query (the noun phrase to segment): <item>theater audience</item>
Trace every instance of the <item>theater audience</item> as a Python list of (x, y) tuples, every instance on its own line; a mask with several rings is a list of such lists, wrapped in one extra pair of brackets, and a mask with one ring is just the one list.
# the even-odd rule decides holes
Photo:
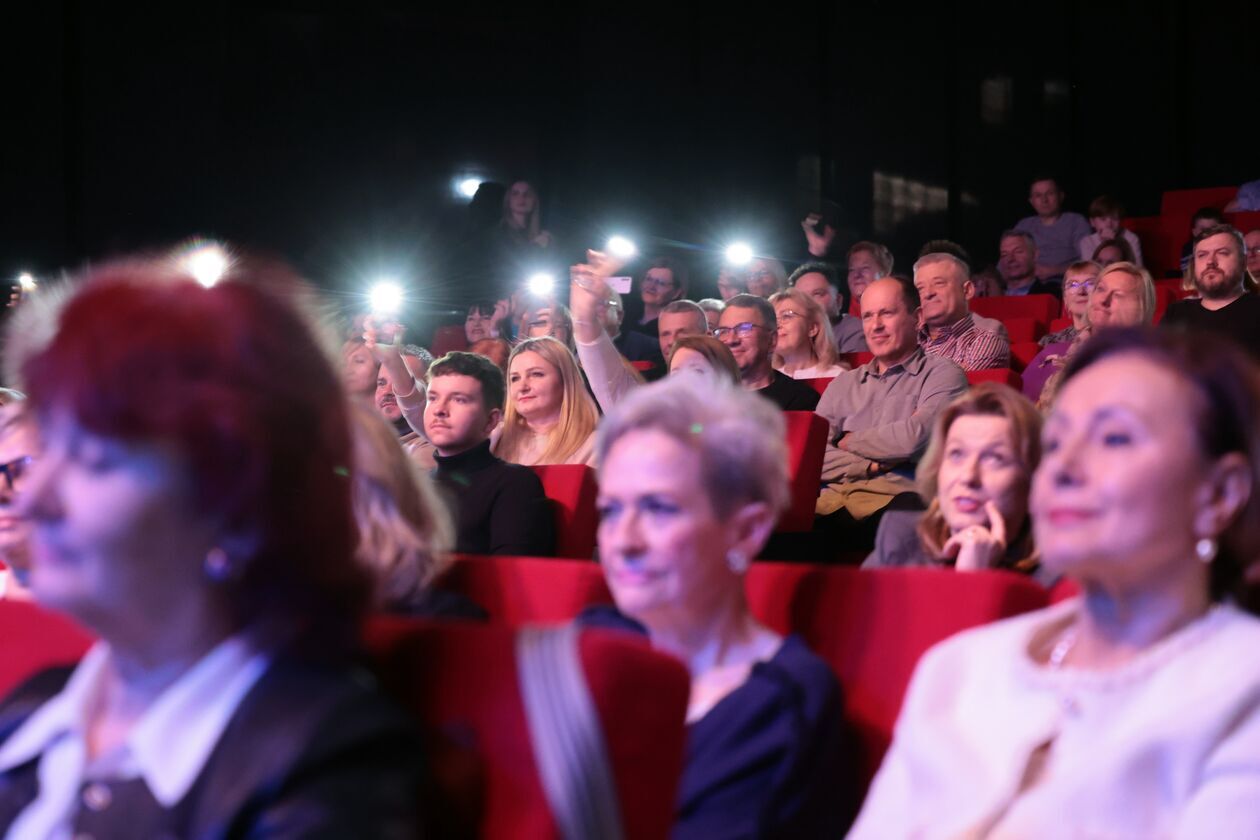
[[(406, 417), (397, 397), (393, 377), (398, 374), (383, 362), (380, 367), (375, 396), (375, 406), (377, 411), (390, 425), (395, 432), (397, 441), (419, 467), (430, 470), (434, 465), (432, 444), (421, 434), (414, 429), (412, 425), (421, 426), (419, 413), (412, 413), (412, 421)], [(403, 381), (403, 386), (397, 389), (417, 400), (424, 400), (423, 388), (417, 389), (417, 383), (408, 375)]]
[(707, 328), (706, 333), (717, 327), (720, 314), (725, 305), (725, 300), (710, 298), (705, 298), (696, 302), (704, 313), (706, 320)]
[(554, 300), (548, 301), (529, 307), (522, 313), (518, 335), (522, 339), (546, 336), (554, 338), (574, 352), (572, 316), (568, 307)]
[(1106, 240), (1099, 244), (1091, 258), (1095, 262), (1101, 265), (1106, 266), (1116, 262), (1127, 262), (1136, 264), (1136, 257), (1126, 241), (1122, 239), (1117, 239)]
[(424, 431), (436, 448), (433, 478), (450, 503), (456, 523), (454, 549), (458, 553), (545, 556), (554, 554), (555, 538), (552, 515), (539, 478), (531, 469), (499, 459), (491, 451), (491, 435), (502, 419), (505, 385), (501, 371), (487, 358), (471, 353), (448, 353), (431, 367), (424, 413)]
[(773, 294), (787, 288), (787, 273), (782, 263), (777, 260), (769, 258), (757, 258), (750, 263), (744, 278), (748, 294), (768, 299)]
[(840, 837), (852, 812), (845, 794), (859, 756), (845, 746), (839, 687), (829, 667), (795, 635), (783, 638), (750, 615), (744, 592), (744, 576), (788, 501), (783, 419), (771, 405), (733, 387), (679, 377), (638, 389), (605, 418), (600, 435), (599, 558), (620, 616), (603, 608), (584, 615), (586, 624), (627, 624), (645, 631), (653, 646), (680, 659), (691, 673), (692, 687), (687, 713), (688, 736), (673, 838), (754, 837)]
[(1241, 184), (1234, 199), (1229, 202), (1225, 208), (1226, 212), (1253, 212), (1260, 211), (1260, 179)]
[(1036, 273), (1038, 254), (1037, 244), (1032, 235), (1018, 230), (1008, 230), (1001, 235), (1000, 244), (998, 271), (1002, 281), (1003, 295), (1053, 294), (1057, 297), (1061, 293), (1060, 282), (1056, 279), (1040, 279)]
[(1062, 207), (1065, 196), (1056, 178), (1045, 176), (1036, 176), (1030, 186), (1029, 201), (1036, 214), (1023, 219), (1015, 225), (1015, 230), (1031, 235), (1035, 244), (1035, 277), (1042, 281), (1050, 280), (1057, 287), (1067, 266), (1078, 259), (1081, 240), (1090, 235), (1090, 223), (1078, 213), (1064, 211)]
[(840, 363), (830, 322), (823, 310), (813, 298), (796, 288), (790, 288), (769, 297), (776, 315), (777, 339), (772, 359), (774, 368), (795, 379), (833, 377), (849, 367)]
[(530, 272), (538, 270), (540, 263), (551, 259), (550, 255), (556, 251), (556, 244), (550, 231), (543, 228), (541, 218), (541, 203), (534, 185), (522, 178), (512, 182), (504, 195), (500, 222), (496, 230), (495, 248), (501, 284), (518, 282)]
[(967, 379), (961, 368), (947, 358), (926, 355), (916, 341), (920, 304), (914, 285), (896, 278), (884, 278), (870, 285), (862, 297), (861, 308), (866, 339), (875, 358), (871, 362), (837, 376), (823, 394), (816, 411), (830, 424), (822, 474), (823, 488), (818, 500), (816, 530), (843, 540), (852, 537), (870, 545), (879, 514), (897, 495), (914, 491), (913, 471), (927, 444), (935, 416), (968, 388)]
[[(688, 274), (681, 262), (669, 257), (659, 257), (651, 260), (639, 283), (642, 314), (629, 328), (656, 339), (659, 335), (658, 319), (665, 307), (672, 302), (685, 298), (688, 290)], [(668, 359), (668, 354), (664, 352), (664, 357)]]
[(21, 508), (32, 527), (31, 591), (43, 606), (69, 614), (100, 639), (77, 666), (43, 672), (17, 689), (0, 708), (6, 725), (0, 738), (0, 821), (12, 837), (305, 836), (413, 836), (417, 834), (422, 751), (408, 721), (380, 697), (370, 676), (355, 664), (357, 631), (373, 587), (370, 574), (354, 560), (356, 534), (347, 473), (352, 454), (343, 384), (287, 293), (298, 286), (283, 270), (237, 258), (226, 277), (207, 289), (167, 261), (114, 262), (92, 269), (58, 318), (52, 339), (21, 366), (44, 449), (29, 479)]
[(1104, 195), (1096, 198), (1090, 203), (1088, 210), (1088, 222), (1094, 232), (1080, 239), (1078, 249), (1080, 261), (1095, 260), (1095, 253), (1102, 244), (1114, 239), (1122, 239), (1128, 246), (1127, 261), (1142, 265), (1140, 241), (1136, 235), (1123, 227), (1121, 221), (1124, 215), (1124, 208), (1114, 197)]
[(710, 333), (706, 311), (690, 300), (677, 300), (665, 306), (659, 317), (659, 328), (658, 332), (660, 352), (664, 359), (669, 359), (675, 340), (686, 335), (704, 335)]
[(1219, 209), (1212, 207), (1202, 207), (1191, 218), (1191, 226), (1190, 237), (1183, 246), (1180, 263), (1180, 271), (1184, 278), (1188, 276), (1193, 264), (1193, 249), (1201, 233), (1210, 228), (1218, 226), (1228, 226), (1228, 221)]
[(1232, 340), (1260, 360), (1260, 296), (1248, 290), (1245, 283), (1246, 248), (1243, 236), (1231, 226), (1223, 225), (1202, 229), (1195, 239), (1190, 270), (1184, 284), (1198, 293), (1198, 299), (1187, 299), (1169, 304), (1160, 325), (1170, 328), (1209, 331)]
[(822, 307), (830, 322), (835, 344), (839, 353), (866, 352), (865, 338), (862, 333), (860, 318), (849, 314), (849, 300), (846, 292), (842, 292), (833, 267), (827, 263), (809, 262), (798, 267), (789, 278), (789, 286), (799, 290), (810, 296)]
[(24, 398), (19, 392), (4, 388), (4, 404), (0, 409), (0, 565), (0, 599), (27, 598), (24, 584), (29, 568), (29, 524), (20, 515), (19, 501), (32, 466), (39, 453), (39, 442), (33, 422), (25, 411)]
[(601, 311), (596, 313), (611, 339), (614, 346), (624, 359), (628, 361), (650, 362), (654, 367), (664, 367), (664, 358), (660, 349), (660, 343), (637, 331), (620, 329), (624, 316), (624, 308), (621, 297), (616, 291), (610, 289)]
[(1092, 261), (1079, 261), (1069, 266), (1064, 275), (1063, 286), (1064, 311), (1072, 320), (1072, 324), (1064, 329), (1048, 334), (1039, 340), (1040, 350), (1026, 366), (1023, 373), (1022, 386), (1023, 393), (1031, 400), (1038, 400), (1047, 379), (1062, 366), (1057, 362), (1064, 357), (1075, 340), (1088, 329), (1090, 296), (1103, 267)]
[(594, 401), (585, 387), (582, 375), (572, 354), (561, 342), (550, 336), (523, 339), (510, 356), (506, 407), (500, 429), (492, 437), (492, 449), (495, 455), (505, 461), (530, 466), (541, 464), (593, 464), (594, 436), (599, 414)]
[(859, 305), (862, 295), (867, 287), (876, 280), (891, 275), (894, 265), (894, 259), (888, 248), (881, 244), (868, 241), (860, 241), (851, 246), (847, 254), (847, 282), (851, 306)]
[(721, 379), (733, 385), (739, 385), (741, 380), (737, 364), (729, 349), (718, 339), (706, 335), (692, 336), (680, 337), (675, 343), (671, 354), (669, 375), (684, 374)]
[(725, 302), (736, 295), (748, 292), (742, 273), (731, 267), (723, 265), (719, 270), (716, 283), (720, 298)]
[(916, 473), (919, 495), (930, 504), (926, 512), (890, 511), (880, 520), (874, 550), (862, 565), (866, 568), (901, 566), (946, 566), (962, 571), (1001, 569), (1033, 574), (1047, 584), (1054, 583), (1039, 566), (1027, 510), (1031, 476), (1040, 461), (1041, 416), (1029, 400), (1004, 384), (980, 383), (949, 405), (936, 419), (930, 443)]
[(819, 395), (814, 389), (774, 369), (772, 361), (777, 341), (777, 324), (774, 307), (763, 297), (745, 293), (732, 298), (720, 316), (718, 328), (712, 334), (729, 348), (740, 370), (742, 384), (745, 389), (756, 392), (786, 411), (812, 411), (817, 404)]
[(921, 301), (922, 323), (918, 338), (925, 353), (950, 359), (965, 371), (1010, 367), (1010, 343), (1004, 326), (999, 323), (994, 327), (988, 323), (981, 325), (970, 311), (969, 302), (974, 293), (968, 265), (953, 255), (945, 253), (933, 253), (920, 258), (914, 265), (914, 283)]
[(1044, 430), (1042, 460), (1033, 480), (1031, 507), (1036, 541), (1046, 568), (1075, 580), (1083, 594), (1046, 609), (967, 631), (935, 646), (920, 660), (906, 696), (891, 745), (850, 838), (1103, 836), (1207, 838), (1260, 836), (1260, 764), (1260, 705), (1259, 622), (1231, 602), (1246, 569), (1260, 553), (1260, 402), (1254, 370), (1238, 351), (1204, 337), (1126, 330), (1097, 335), (1076, 357)]

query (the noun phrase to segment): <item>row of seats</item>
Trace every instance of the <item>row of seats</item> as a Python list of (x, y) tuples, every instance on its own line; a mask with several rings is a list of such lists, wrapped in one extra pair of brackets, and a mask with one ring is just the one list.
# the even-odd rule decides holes
[[(1237, 187), (1224, 187), (1166, 191), (1162, 195), (1159, 216), (1131, 217), (1123, 220), (1123, 226), (1134, 233), (1141, 240), (1144, 262), (1156, 278), (1180, 276), (1181, 251), (1190, 234), (1191, 220), (1194, 213), (1205, 206), (1221, 210), (1237, 196)], [(1226, 220), (1243, 233), (1260, 227), (1260, 212), (1225, 213)]]

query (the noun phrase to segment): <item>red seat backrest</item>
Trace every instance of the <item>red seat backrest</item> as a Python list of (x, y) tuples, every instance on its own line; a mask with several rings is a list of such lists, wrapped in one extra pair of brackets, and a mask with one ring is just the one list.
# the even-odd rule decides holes
[(1160, 213), (1161, 217), (1181, 216), (1185, 218), (1188, 238), (1189, 219), (1198, 210), (1204, 207), (1212, 207), (1221, 210), (1236, 197), (1238, 190), (1237, 185), (1228, 187), (1202, 188), (1165, 191), (1162, 196)]
[(1137, 235), (1141, 243), (1143, 263), (1155, 279), (1163, 278), (1170, 273), (1179, 273), (1181, 247), (1190, 235), (1190, 215), (1193, 210), (1182, 217), (1132, 217), (1122, 220), (1122, 226)]
[(789, 474), (790, 504), (780, 517), (776, 527), (777, 531), (803, 532), (813, 529), (816, 502), (819, 494), (822, 464), (829, 426), (826, 420), (813, 412), (787, 411), (783, 413), (786, 423), (786, 438)]
[(1047, 327), (1049, 333), (1057, 332), (1068, 328), (1073, 325), (1073, 319), (1069, 316), (1057, 318), (1050, 322)]
[(973, 385), (983, 382), (996, 382), (1007, 385), (1019, 392), (1022, 388), (1022, 377), (1012, 369), (988, 369), (987, 370), (967, 371), (966, 375), (969, 383)]
[(872, 353), (867, 351), (839, 354), (839, 359), (851, 368), (855, 368), (860, 366), (869, 362), (874, 358)]
[(594, 470), (590, 466), (580, 465), (539, 465), (532, 467), (542, 482), (545, 494), (551, 502), (555, 513), (556, 557), (590, 559), (594, 554), (598, 521), (596, 510), (597, 484)]
[(746, 578), (750, 609), (763, 623), (780, 632), (799, 632), (815, 652), (829, 663), (844, 688), (846, 715), (860, 735), (868, 780), (875, 772), (888, 745), (906, 687), (919, 657), (932, 645), (961, 630), (1047, 605), (1047, 591), (1027, 577), (1005, 572), (964, 573), (923, 568), (875, 570), (795, 564), (755, 563)]
[(1011, 348), (1011, 362), (1014, 369), (1021, 372), (1027, 367), (1040, 351), (1041, 347), (1035, 342), (1024, 342), (1012, 343)]
[(811, 387), (820, 394), (824, 393), (828, 385), (833, 381), (834, 377), (821, 377), (819, 378), (808, 378), (801, 381)]
[(1033, 318), (1023, 317), (1008, 317), (1001, 320), (1006, 328), (1009, 340), (1013, 343), (1020, 342), (1036, 341), (1046, 334), (1046, 323)]
[(1260, 211), (1240, 211), (1242, 212), (1229, 213), (1225, 215), (1230, 224), (1240, 231), (1244, 235), (1253, 230), (1260, 229)]
[[(429, 750), (443, 805), (463, 806), (464, 818), (477, 820), (476, 835), (483, 837), (557, 837), (558, 829), (540, 783), (519, 684), (514, 629), (458, 623), (439, 624), (395, 617), (376, 617), (366, 626), (365, 639), (384, 688), (418, 719), (430, 738)], [(684, 719), (691, 679), (680, 662), (653, 650), (642, 640), (624, 633), (585, 631), (579, 639), (578, 650), (588, 687), (603, 729), (626, 837), (665, 837), (673, 823), (685, 741)]]
[(1061, 307), (1060, 301), (1051, 294), (1035, 294), (1022, 296), (990, 296), (974, 298), (968, 303), (974, 313), (987, 317), (1005, 321), (1011, 318), (1031, 318), (1045, 324), (1059, 316)]
[(460, 325), (445, 325), (436, 329), (429, 349), (434, 358), (439, 358), (449, 352), (467, 350), (469, 346), (467, 342), (464, 326)]
[(649, 360), (641, 360), (639, 361), (631, 361), (630, 364), (636, 371), (645, 372), (652, 370), (655, 365), (655, 363)]
[(612, 599), (599, 565), (591, 561), (471, 555), (458, 555), (435, 585), (439, 588), (463, 594), (486, 610), (494, 622), (514, 626), (530, 623), (568, 621), (591, 604), (611, 604)]
[(93, 642), (92, 634), (62, 615), (48, 610), (32, 602), (0, 600), (0, 697), (5, 696), (18, 685), (41, 670), (53, 667), (74, 664), (81, 658)]

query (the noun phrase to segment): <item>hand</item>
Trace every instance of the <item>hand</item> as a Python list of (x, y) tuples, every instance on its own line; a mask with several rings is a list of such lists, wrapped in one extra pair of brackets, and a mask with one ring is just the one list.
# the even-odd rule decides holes
[(544, 230), (531, 240), (533, 244), (539, 247), (544, 248), (548, 247), (551, 243), (552, 239), (550, 232)]
[(984, 508), (989, 521), (989, 528), (979, 525), (970, 526), (951, 536), (943, 548), (944, 556), (955, 558), (955, 568), (960, 571), (974, 571), (992, 568), (999, 563), (1006, 550), (1006, 528), (1004, 519), (992, 500), (986, 502)]
[(835, 228), (830, 225), (824, 224), (821, 234), (816, 229), (817, 224), (822, 221), (822, 216), (817, 213), (810, 213), (801, 223), (806, 238), (809, 253), (816, 257), (825, 257), (836, 234)]
[(392, 358), (401, 359), (401, 350), (405, 329), (400, 323), (384, 323), (377, 325), (373, 317), (369, 316), (364, 321), (364, 328), (363, 337), (365, 345), (373, 355), (378, 363), (383, 363)]
[(588, 253), (588, 257), (595, 256), (594, 264), (587, 263), (570, 266), (570, 304), (579, 340), (590, 342), (597, 338), (602, 325), (604, 309), (612, 294), (606, 280), (606, 267), (601, 260), (605, 255), (593, 251)]

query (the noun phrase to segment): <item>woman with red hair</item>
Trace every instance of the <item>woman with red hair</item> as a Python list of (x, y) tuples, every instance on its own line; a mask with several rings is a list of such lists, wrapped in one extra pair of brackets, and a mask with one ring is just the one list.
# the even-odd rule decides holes
[(419, 753), (410, 728), (355, 667), (355, 633), (372, 590), (368, 571), (354, 560), (356, 541), (348, 466), (352, 461), (346, 406), (338, 376), (297, 304), (300, 285), (288, 272), (270, 265), (237, 264), (218, 285), (206, 289), (167, 262), (134, 260), (92, 270), (61, 312), (52, 340), (21, 367), (44, 446), (22, 501), (32, 528), (31, 591), (44, 605), (72, 616), (100, 638), (76, 668), (40, 673), (0, 705), (0, 822), (12, 836), (252, 836), (278, 830), (287, 836), (403, 836), (415, 830)]

